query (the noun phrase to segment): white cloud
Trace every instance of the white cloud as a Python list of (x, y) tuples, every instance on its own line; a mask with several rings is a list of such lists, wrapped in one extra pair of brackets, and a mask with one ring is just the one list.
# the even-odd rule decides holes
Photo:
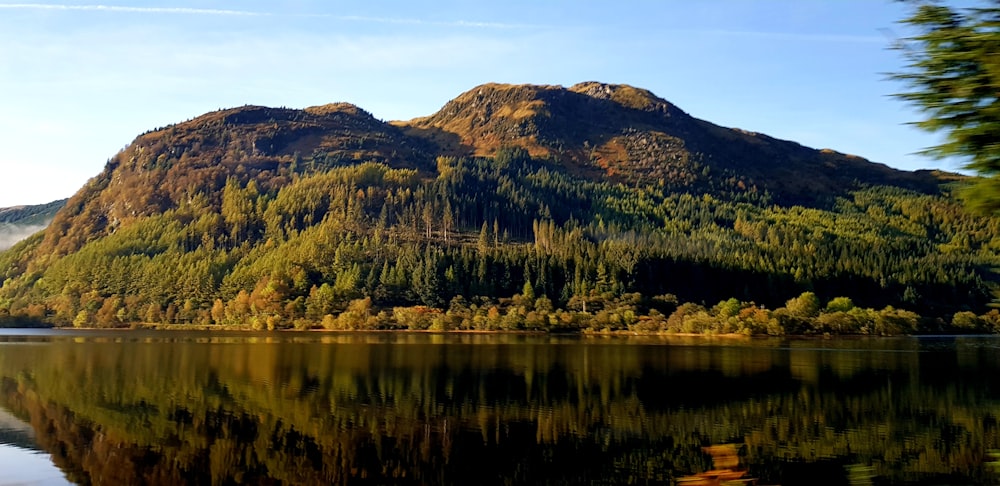
[(339, 21), (421, 26), (501, 29), (534, 28), (542, 27), (537, 25), (463, 20), (435, 21), (414, 18), (319, 14), (291, 14), (228, 9), (211, 9), (180, 7), (140, 7), (94, 4), (86, 5), (31, 3), (19, 3), (15, 4), (0, 4), (0, 9), (67, 11), (77, 11), (121, 13), (200, 15), (233, 16), (269, 16), (325, 18)]

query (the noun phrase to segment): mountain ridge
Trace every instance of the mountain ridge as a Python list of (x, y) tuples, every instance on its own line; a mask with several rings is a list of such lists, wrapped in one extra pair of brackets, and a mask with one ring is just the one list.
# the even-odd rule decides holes
[[(707, 176), (702, 173), (706, 167), (719, 173), (716, 178), (731, 179), (728, 190), (768, 190), (785, 203), (817, 204), (816, 195), (830, 194), (855, 185), (855, 179), (900, 186), (932, 193), (938, 183), (932, 173), (903, 171), (829, 149), (819, 150), (747, 130), (726, 128), (696, 118), (649, 91), (631, 86), (586, 82), (567, 87), (553, 86), (486, 84), (461, 94), (433, 115), (395, 124), (439, 143), (444, 152), (457, 156), (489, 156), (502, 146), (522, 146), (533, 156), (555, 158), (592, 178), (602, 175), (628, 182), (653, 179), (680, 188), (705, 189)], [(775, 162), (793, 162), (801, 167), (775, 167)], [(807, 169), (812, 172), (808, 178), (796, 173)]]

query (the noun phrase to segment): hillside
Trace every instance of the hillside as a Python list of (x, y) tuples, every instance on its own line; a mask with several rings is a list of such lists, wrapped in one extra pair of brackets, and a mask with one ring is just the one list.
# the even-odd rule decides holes
[(16, 243), (44, 229), (53, 218), (57, 211), (65, 205), (66, 199), (39, 205), (17, 206), (4, 208), (0, 208), (0, 251), (7, 249)]
[(492, 156), (499, 147), (520, 146), (535, 157), (557, 159), (576, 173), (592, 179), (608, 179), (632, 184), (657, 183), (676, 189), (746, 192), (769, 192), (780, 203), (825, 204), (857, 187), (858, 180), (868, 184), (885, 184), (927, 192), (936, 192), (937, 182), (931, 173), (900, 171), (853, 156), (830, 150), (816, 150), (753, 132), (725, 128), (695, 118), (648, 91), (628, 86), (589, 82), (567, 87), (484, 84), (459, 96), (433, 115), (398, 124), (412, 135), (426, 137), (437, 142), (443, 153), (455, 156)]
[(216, 209), (220, 207), (223, 187), (229, 177), (243, 185), (253, 180), (261, 191), (273, 191), (289, 183), (292, 173), (319, 171), (336, 165), (363, 162), (391, 162), (395, 167), (432, 168), (434, 156), (423, 141), (409, 138), (396, 128), (377, 120), (364, 110), (346, 103), (336, 103), (298, 110), (249, 106), (210, 113), (185, 122), (141, 135), (123, 151), (112, 158), (101, 173), (67, 202), (66, 209), (57, 215), (42, 245), (42, 253), (66, 254), (77, 250), (87, 241), (114, 232), (117, 227), (183, 205), (196, 193), (206, 198), (206, 203)]
[[(59, 324), (117, 326), (132, 323), (188, 323), (262, 327), (469, 327), (495, 329), (630, 329), (636, 326), (677, 329), (731, 320), (740, 332), (790, 332), (828, 314), (850, 322), (836, 324), (850, 333), (897, 327), (896, 306), (923, 313), (922, 330), (947, 325), (956, 311), (980, 315), (991, 298), (1000, 245), (998, 220), (969, 216), (949, 194), (960, 176), (895, 170), (863, 159), (700, 121), (648, 91), (627, 86), (586, 83), (570, 87), (485, 85), (466, 92), (429, 117), (389, 124), (346, 102), (301, 110), (250, 106), (214, 112), (139, 136), (69, 201), (46, 231), (0, 254), (0, 315)], [(821, 300), (800, 312), (771, 313), (796, 296)], [(837, 297), (851, 297), (839, 310), (820, 314), (818, 306)], [(970, 327), (986, 326), (978, 316)]]

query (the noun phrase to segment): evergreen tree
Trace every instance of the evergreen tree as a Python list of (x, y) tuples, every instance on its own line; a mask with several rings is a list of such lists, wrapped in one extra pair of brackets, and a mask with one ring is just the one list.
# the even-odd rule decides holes
[(898, 46), (909, 63), (907, 71), (893, 75), (895, 79), (906, 82), (910, 90), (897, 96), (911, 103), (928, 116), (916, 126), (931, 131), (945, 133), (945, 142), (928, 149), (924, 153), (937, 157), (957, 156), (968, 160), (966, 167), (984, 176), (968, 193), (971, 206), (990, 213), (1000, 210), (1000, 130), (1000, 12), (1000, 1), (989, 0), (981, 7), (961, 10), (929, 1), (918, 1), (913, 15), (902, 21), (905, 25), (917, 29), (918, 34), (901, 42)]

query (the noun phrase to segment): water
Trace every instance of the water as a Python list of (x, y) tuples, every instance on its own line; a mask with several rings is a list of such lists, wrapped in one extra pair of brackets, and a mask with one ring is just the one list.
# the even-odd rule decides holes
[(727, 478), (758, 484), (1000, 484), (1000, 338), (985, 337), (801, 340), (678, 340), (497, 335), (371, 334), (9, 331), (0, 332), (0, 484), (719, 484)]

